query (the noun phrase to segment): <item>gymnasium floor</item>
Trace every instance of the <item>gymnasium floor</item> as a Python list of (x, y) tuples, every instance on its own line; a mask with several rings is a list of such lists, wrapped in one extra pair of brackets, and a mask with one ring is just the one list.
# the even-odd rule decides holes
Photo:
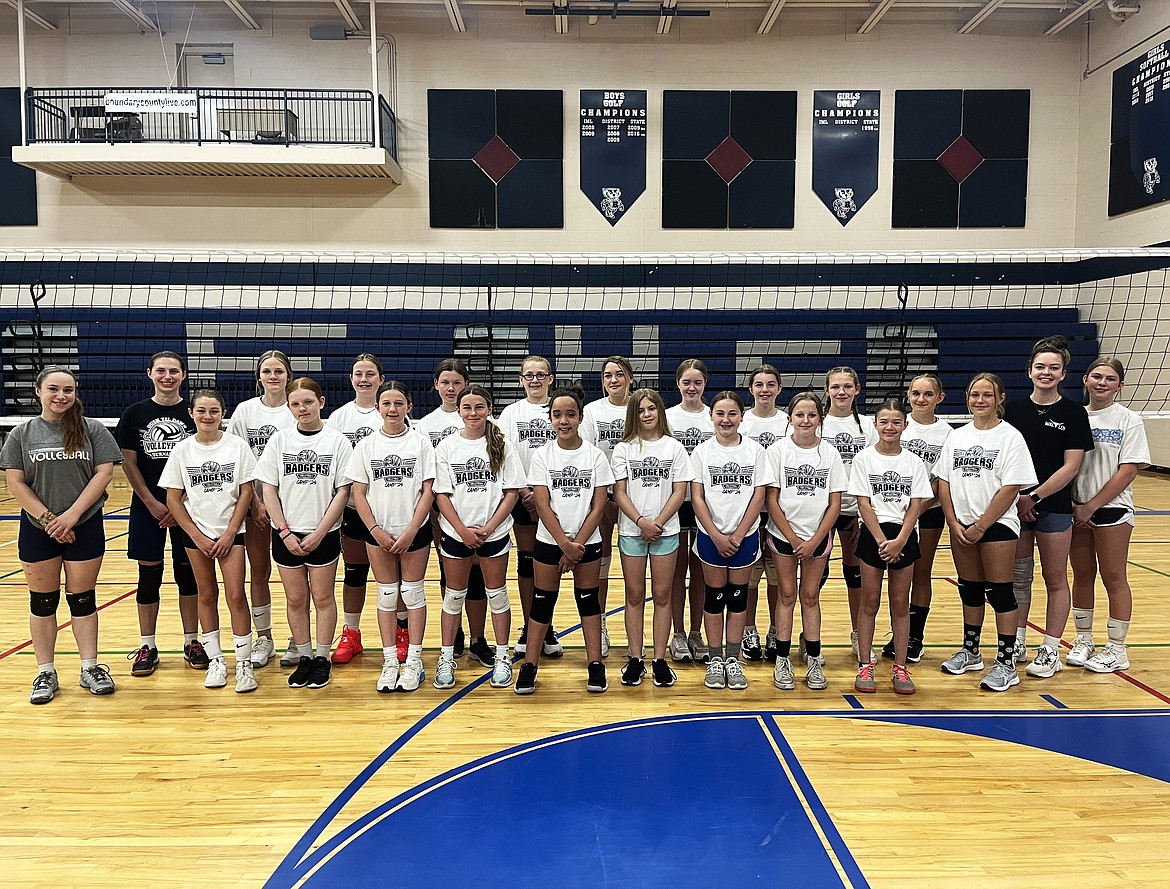
[[(15, 502), (0, 491), (0, 575), (6, 607), (0, 613), (0, 718), (9, 751), (0, 798), (1, 884), (15, 886), (424, 886), (718, 886), (729, 885), (1007, 887), (1069, 881), (1092, 887), (1164, 885), (1170, 872), (1170, 678), (1170, 622), (1165, 593), (1170, 571), (1170, 477), (1144, 474), (1137, 480), (1138, 525), (1130, 555), (1135, 612), (1126, 674), (1097, 675), (1070, 668), (1049, 681), (1029, 679), (1005, 695), (978, 691), (978, 676), (948, 677), (937, 668), (959, 640), (959, 612), (948, 553), (940, 552), (926, 659), (913, 671), (919, 694), (897, 699), (887, 685), (860, 701), (853, 693), (844, 590), (837, 567), (825, 594), (828, 691), (776, 691), (769, 664), (749, 665), (746, 692), (707, 691), (698, 667), (683, 667), (673, 689), (619, 686), (624, 651), (621, 610), (612, 613), (608, 694), (585, 694), (583, 643), (567, 600), (558, 610), (567, 656), (542, 664), (538, 694), (527, 699), (487, 687), (486, 672), (462, 660), (455, 691), (437, 692), (430, 684), (437, 648), (437, 567), (431, 565), (428, 682), (415, 694), (378, 695), (373, 689), (381, 662), (371, 604), (362, 623), (368, 650), (319, 691), (289, 689), (276, 662), (257, 673), (261, 688), (250, 696), (207, 690), (182, 660), (173, 586), (165, 585), (160, 637), (163, 665), (153, 677), (133, 679), (124, 655), (137, 645), (133, 566), (125, 558), (126, 483), (119, 476), (107, 505), (109, 548), (99, 590), (102, 655), (120, 686), (111, 698), (95, 698), (76, 686), (76, 650), (67, 628), (57, 643), (62, 691), (47, 707), (26, 703), (35, 665), (27, 631), (27, 594), (15, 553)], [(284, 642), (280, 587), (276, 587), (277, 642)], [(1103, 638), (1107, 605), (1098, 593), (1097, 636)], [(620, 581), (611, 586), (611, 609), (620, 606)], [(1032, 612), (1043, 614), (1042, 591)]]

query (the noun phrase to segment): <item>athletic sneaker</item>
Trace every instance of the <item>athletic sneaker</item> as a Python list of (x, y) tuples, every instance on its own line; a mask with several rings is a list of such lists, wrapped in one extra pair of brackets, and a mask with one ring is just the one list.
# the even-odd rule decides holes
[(360, 630), (344, 625), (342, 631), (340, 640), (331, 657), (332, 663), (337, 664), (345, 664), (351, 661), (353, 657), (363, 652)]
[(793, 690), (795, 687), (795, 680), (791, 662), (788, 657), (777, 657), (775, 665), (773, 678), (775, 687), (781, 690)]
[(465, 634), (463, 628), (459, 627), (456, 633), (454, 644), (454, 655), (457, 659), (463, 657), (466, 653), (466, 644)]
[(382, 668), (381, 673), (376, 684), (376, 690), (380, 693), (392, 693), (395, 689), (399, 674), (399, 663), (396, 657), (395, 658), (385, 659)]
[(154, 673), (159, 663), (158, 649), (144, 645), (135, 652), (131, 652), (126, 658), (132, 661), (131, 676), (148, 676)]
[(641, 684), (642, 678), (646, 673), (644, 661), (642, 658), (628, 657), (621, 674), (621, 684), (625, 686), (637, 686)]
[(692, 659), (691, 651), (688, 645), (686, 635), (680, 632), (675, 632), (672, 637), (669, 649), (671, 660), (680, 663), (690, 663)]
[(924, 652), (924, 645), (921, 639), (910, 638), (908, 641), (907, 661), (912, 664), (917, 664), (921, 662)]
[(608, 657), (611, 645), (608, 629), (603, 618), (601, 629), (601, 655), (603, 659)]
[(222, 657), (218, 657), (210, 659), (205, 678), (204, 686), (209, 689), (226, 687), (227, 671), (226, 660)]
[(288, 684), (290, 688), (303, 688), (308, 685), (313, 669), (313, 658), (306, 656), (299, 656), (296, 668), (288, 678)]
[(54, 670), (39, 672), (33, 683), (29, 698), (30, 704), (44, 704), (51, 701), (59, 689), (59, 682), (58, 675)]
[(489, 684), (494, 688), (507, 688), (512, 684), (513, 676), (513, 669), (511, 661), (507, 655), (495, 657), (491, 678)]
[(523, 657), (526, 653), (527, 637), (527, 624), (522, 628), (514, 649), (516, 655)]
[(470, 655), (484, 667), (493, 667), (495, 660), (495, 649), (487, 643), (486, 639), (481, 637), (472, 641), (468, 648)]
[(396, 688), (406, 692), (412, 692), (418, 689), (421, 684), (425, 679), (425, 669), (420, 658), (408, 658), (401, 668)]
[(989, 672), (980, 682), (980, 687), (987, 690), (998, 692), (1003, 692), (1020, 682), (1019, 676), (1014, 663), (1006, 664), (996, 661)]
[(84, 688), (88, 688), (92, 694), (100, 696), (113, 694), (116, 688), (107, 666), (99, 664), (92, 667), (82, 669), (79, 678), (79, 685)]
[(748, 625), (744, 631), (742, 641), (742, 655), (745, 660), (754, 661), (758, 661), (762, 660), (763, 656), (758, 629), (753, 625)]
[(403, 663), (407, 660), (409, 643), (409, 632), (408, 627), (396, 626), (395, 637), (395, 645), (399, 664)]
[(895, 693), (901, 695), (911, 695), (916, 692), (916, 688), (906, 667), (901, 665), (897, 665), (893, 666), (892, 681), (893, 688)]
[(763, 655), (765, 661), (771, 662), (775, 662), (777, 658), (777, 639), (774, 627), (768, 630), (766, 635)]
[(979, 671), (985, 668), (980, 652), (972, 652), (963, 647), (951, 657), (943, 661), (940, 666), (942, 672), (958, 675), (971, 671)]
[(254, 668), (261, 668), (267, 665), (275, 656), (275, 646), (273, 641), (270, 637), (263, 635), (258, 635), (252, 646), (252, 650), (250, 659)]
[(602, 693), (606, 691), (608, 687), (606, 677), (605, 665), (600, 661), (593, 661), (588, 664), (588, 675), (586, 687), (587, 691), (593, 693)]
[(742, 666), (736, 658), (728, 658), (724, 666), (725, 679), (727, 688), (733, 690), (743, 690), (747, 688), (748, 682)]
[(247, 693), (255, 690), (259, 687), (254, 674), (254, 666), (249, 658), (237, 659), (236, 666), (236, 685), (235, 689), (237, 693)]
[(889, 639), (881, 650), (881, 657), (884, 659), (891, 660), (896, 657), (894, 639)]
[(800, 631), (798, 639), (798, 657), (803, 664), (808, 664), (809, 660), (806, 641), (803, 631)]
[[(852, 651), (855, 661), (860, 662), (858, 632), (855, 630), (851, 632), (851, 645)], [(870, 663), (875, 665), (878, 661), (878, 656), (876, 652), (871, 649), (870, 654)]]
[(201, 642), (196, 639), (184, 646), (184, 659), (193, 669), (202, 670), (207, 670), (209, 659), (204, 647)]
[(710, 662), (710, 651), (703, 638), (700, 630), (690, 631), (688, 638), (688, 644), (693, 662), (706, 664)]
[(286, 651), (281, 657), (279, 662), (281, 667), (297, 667), (302, 659), (293, 637), (290, 637)]
[(677, 674), (669, 665), (665, 659), (656, 659), (652, 661), (651, 670), (653, 678), (653, 684), (657, 687), (670, 687), (674, 685), (677, 678)]
[(1028, 660), (1028, 651), (1025, 642), (1017, 638), (1013, 647), (1013, 659), (1015, 663), (1026, 663)]
[(455, 683), (455, 672), (456, 666), (454, 658), (449, 658), (442, 655), (437, 664), (433, 684), (436, 689), (449, 689), (454, 687)]
[(1085, 664), (1085, 668), (1095, 673), (1111, 673), (1130, 668), (1130, 663), (1128, 659), (1126, 646), (1110, 641), (1106, 646), (1092, 656)]
[(317, 656), (312, 659), (312, 669), (308, 683), (308, 687), (312, 689), (321, 688), (329, 684), (331, 673), (331, 663), (328, 657), (321, 656)]
[(808, 660), (808, 667), (806, 673), (806, 683), (809, 688), (813, 690), (822, 690), (827, 688), (828, 683), (823, 671), (824, 661), (824, 655), (810, 656)]
[(724, 663), (721, 657), (715, 657), (710, 660), (708, 664), (704, 683), (707, 688), (714, 689), (726, 688), (726, 675)]
[(1095, 646), (1091, 639), (1078, 638), (1067, 655), (1065, 659), (1068, 666), (1077, 667), (1083, 667), (1086, 663), (1096, 652)]
[(545, 639), (543, 645), (542, 652), (545, 656), (553, 658), (561, 658), (564, 654), (564, 649), (558, 638), (554, 627), (550, 624), (546, 631)]
[(860, 693), (872, 693), (876, 692), (876, 682), (874, 676), (874, 665), (870, 664), (865, 664), (860, 667), (854, 683), (854, 690)]
[(1063, 670), (1063, 664), (1057, 651), (1046, 645), (1042, 645), (1037, 651), (1033, 661), (1028, 664), (1025, 671), (1030, 676), (1037, 678), (1050, 678)]
[(518, 695), (532, 695), (535, 691), (537, 672), (537, 666), (527, 662), (521, 662), (519, 673), (514, 686), (514, 692)]

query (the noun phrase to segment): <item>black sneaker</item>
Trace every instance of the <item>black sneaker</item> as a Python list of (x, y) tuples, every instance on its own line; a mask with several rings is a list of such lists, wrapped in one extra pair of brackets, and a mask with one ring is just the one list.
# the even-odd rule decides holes
[(907, 660), (911, 663), (916, 664), (922, 661), (924, 649), (923, 640), (911, 638), (908, 644)]
[(330, 659), (322, 656), (317, 656), (312, 659), (311, 666), (311, 670), (307, 684), (309, 688), (320, 688), (328, 685), (330, 680), (331, 666)]
[(194, 640), (184, 646), (184, 658), (191, 667), (198, 670), (207, 670), (210, 660), (201, 642)]
[(309, 683), (313, 673), (313, 658), (306, 656), (301, 656), (295, 669), (288, 679), (288, 685), (292, 688), (305, 688)]
[(675, 671), (669, 665), (665, 659), (656, 659), (652, 661), (651, 669), (653, 677), (653, 684), (657, 687), (668, 687), (673, 686), (677, 678)]
[(467, 650), (483, 667), (493, 667), (495, 662), (495, 650), (483, 637), (472, 641)]
[(527, 624), (525, 624), (521, 629), (519, 637), (514, 648), (515, 655), (522, 657), (526, 654), (527, 634)]
[(547, 630), (542, 650), (543, 654), (548, 657), (555, 658), (561, 658), (564, 654), (564, 649), (558, 638), (554, 627), (550, 624)]
[(465, 635), (463, 628), (461, 626), (457, 631), (454, 642), (454, 656), (457, 658), (461, 658), (466, 654)]
[(133, 661), (131, 669), (132, 676), (148, 676), (154, 673), (159, 663), (158, 649), (143, 645), (140, 649), (127, 655), (127, 659)]
[(881, 651), (881, 657), (884, 659), (889, 659), (891, 660), (895, 658), (895, 647), (893, 639), (887, 642)]
[[(641, 684), (642, 678), (646, 672), (643, 658), (628, 657), (627, 661), (622, 671), (621, 678), (621, 684), (625, 686), (637, 686)], [(590, 683), (592, 684), (593, 677), (591, 669), (590, 674)]]
[(606, 679), (605, 665), (600, 661), (593, 661), (588, 664), (588, 677), (586, 687), (588, 692), (595, 693), (602, 693), (606, 691), (608, 687)]
[(536, 665), (527, 662), (523, 662), (520, 667), (519, 673), (514, 685), (514, 692), (518, 695), (530, 695), (535, 692), (537, 669)]
[(763, 653), (758, 632), (754, 626), (749, 626), (744, 632), (742, 639), (742, 645), (741, 649), (743, 659), (749, 661), (761, 661), (763, 658)]
[(777, 656), (777, 640), (774, 630), (770, 630), (767, 634), (764, 649), (764, 660), (768, 662), (775, 663)]

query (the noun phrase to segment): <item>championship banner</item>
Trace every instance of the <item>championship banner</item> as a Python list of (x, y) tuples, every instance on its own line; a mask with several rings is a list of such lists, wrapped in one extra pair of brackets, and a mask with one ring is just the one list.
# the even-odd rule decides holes
[(876, 192), (878, 179), (880, 99), (880, 90), (859, 91), (815, 91), (813, 103), (813, 190), (843, 227)]
[(646, 188), (646, 148), (647, 92), (643, 90), (581, 90), (580, 98), (580, 188), (611, 226), (615, 226)]
[(1114, 216), (1132, 210), (1170, 200), (1170, 44), (1164, 42), (1114, 72), (1109, 195), (1109, 215)]

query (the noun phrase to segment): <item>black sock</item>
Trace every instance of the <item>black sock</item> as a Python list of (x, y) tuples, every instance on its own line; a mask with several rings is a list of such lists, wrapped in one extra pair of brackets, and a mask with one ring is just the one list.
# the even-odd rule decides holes
[(777, 653), (777, 657), (782, 657), (786, 658), (790, 657), (791, 649), (791, 639), (786, 640), (777, 640), (776, 645)]
[(819, 657), (821, 653), (821, 641), (819, 640), (814, 641), (806, 639), (805, 644), (807, 653), (810, 658), (815, 657)]
[(909, 610), (909, 638), (921, 640), (924, 638), (924, 632), (927, 619), (930, 610), (930, 606), (920, 606), (911, 604)]
[(964, 624), (964, 633), (963, 648), (972, 653), (978, 653), (981, 633), (981, 626), (977, 625)]
[(1014, 663), (1013, 655), (1016, 638), (1014, 633), (1003, 634), (999, 632), (998, 639), (997, 662), (1010, 665)]

